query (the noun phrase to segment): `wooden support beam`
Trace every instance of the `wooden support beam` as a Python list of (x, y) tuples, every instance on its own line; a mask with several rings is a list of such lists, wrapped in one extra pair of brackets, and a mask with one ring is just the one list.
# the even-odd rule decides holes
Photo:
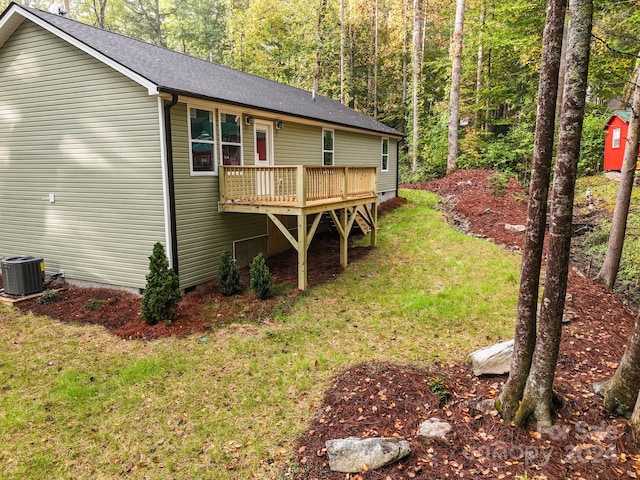
[(340, 242), (340, 262), (342, 267), (346, 269), (348, 262), (348, 235), (350, 230), (347, 226), (347, 213), (349, 209), (344, 208), (340, 210), (340, 235), (341, 233)]
[(296, 240), (283, 223), (276, 216), (271, 213), (267, 213), (268, 217), (270, 218), (273, 223), (280, 231), (296, 250), (298, 250), (298, 240)]
[(377, 203), (371, 204), (371, 208), (367, 208), (372, 222), (370, 236), (371, 234), (370, 244), (372, 248), (377, 246)]
[(298, 288), (305, 291), (308, 285), (307, 280), (307, 233), (306, 220), (307, 216), (304, 214), (297, 216), (298, 226), (297, 230), (298, 234)]
[(322, 217), (322, 212), (321, 212), (317, 214), (316, 215), (312, 224), (307, 234), (307, 250), (310, 245), (317, 230), (317, 229)]

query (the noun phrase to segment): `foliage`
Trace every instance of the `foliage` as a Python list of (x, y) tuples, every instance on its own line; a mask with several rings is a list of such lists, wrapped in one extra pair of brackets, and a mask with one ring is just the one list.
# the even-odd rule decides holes
[(85, 310), (92, 311), (97, 310), (104, 306), (106, 302), (105, 300), (92, 299), (92, 300), (87, 301), (83, 307)]
[(150, 257), (149, 272), (146, 277), (147, 282), (142, 296), (141, 305), (141, 314), (143, 319), (150, 324), (155, 324), (161, 321), (172, 321), (175, 316), (178, 305), (181, 299), (181, 294), (179, 286), (179, 278), (175, 271), (169, 268), (168, 260), (163, 245), (158, 241), (154, 246)]
[(596, 110), (585, 115), (583, 126), (580, 157), (578, 165), (578, 177), (596, 174), (602, 170), (602, 166), (604, 151), (604, 144), (605, 132), (603, 128), (609, 117), (609, 113), (602, 113)]
[(441, 404), (447, 400), (451, 394), (447, 389), (446, 386), (441, 378), (435, 378), (428, 383), (431, 393), (432, 393), (439, 398)]
[(240, 273), (237, 264), (230, 251), (226, 251), (221, 255), (217, 278), (219, 286), (223, 295), (228, 296), (234, 295), (238, 293), (242, 290), (240, 282)]
[(258, 298), (265, 299), (272, 295), (273, 283), (272, 276), (261, 252), (253, 260), (250, 265), (250, 286)]
[(506, 191), (508, 184), (509, 179), (509, 175), (502, 172), (494, 172), (493, 174), (489, 175), (488, 179), (492, 192), (496, 196), (503, 196)]
[(47, 304), (51, 304), (57, 302), (60, 298), (58, 292), (54, 290), (46, 290), (43, 294), (38, 297), (37, 298), (37, 303), (42, 305)]

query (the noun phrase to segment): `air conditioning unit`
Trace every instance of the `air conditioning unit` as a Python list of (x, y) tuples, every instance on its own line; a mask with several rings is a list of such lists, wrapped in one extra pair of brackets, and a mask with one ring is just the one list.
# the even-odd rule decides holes
[(45, 268), (43, 259), (31, 256), (21, 256), (17, 257), (5, 258), (0, 261), (0, 266), (5, 294), (22, 296), (40, 292), (44, 290), (44, 282)]

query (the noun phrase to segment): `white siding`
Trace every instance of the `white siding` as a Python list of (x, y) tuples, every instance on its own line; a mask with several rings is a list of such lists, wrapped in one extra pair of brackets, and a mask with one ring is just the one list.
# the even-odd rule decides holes
[[(138, 288), (144, 288), (149, 256), (155, 241), (165, 241), (162, 187), (159, 119), (157, 99), (148, 95), (145, 89), (53, 35), (26, 20), (0, 50), (0, 257), (28, 254), (43, 256), (49, 273), (64, 269), (67, 278)], [(50, 194), (56, 195), (54, 204), (44, 199)]]

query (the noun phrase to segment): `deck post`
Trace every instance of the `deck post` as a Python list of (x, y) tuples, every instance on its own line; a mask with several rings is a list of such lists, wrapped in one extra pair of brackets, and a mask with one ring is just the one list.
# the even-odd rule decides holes
[(376, 247), (377, 243), (377, 204), (378, 203), (374, 202), (371, 207), (371, 217), (372, 223), (370, 235), (371, 235), (371, 248)]
[(298, 165), (296, 173), (296, 184), (297, 206), (300, 207), (305, 207), (306, 203), (307, 189), (306, 173), (305, 169), (303, 165)]
[(307, 224), (306, 220), (307, 216), (304, 214), (297, 215), (298, 251), (298, 288), (303, 291), (307, 289)]
[(343, 170), (343, 176), (344, 174), (343, 181), (343, 188), (342, 197), (343, 199), (347, 199), (350, 192), (348, 191), (349, 183), (349, 167), (344, 167)]
[(220, 202), (224, 204), (225, 202), (226, 204), (226, 179), (224, 167), (221, 164), (219, 167), (219, 173), (218, 177), (219, 183), (219, 188)]
[(346, 269), (348, 262), (348, 240), (349, 232), (347, 229), (347, 215), (348, 209), (343, 207), (340, 211), (340, 251), (340, 262), (342, 267)]

